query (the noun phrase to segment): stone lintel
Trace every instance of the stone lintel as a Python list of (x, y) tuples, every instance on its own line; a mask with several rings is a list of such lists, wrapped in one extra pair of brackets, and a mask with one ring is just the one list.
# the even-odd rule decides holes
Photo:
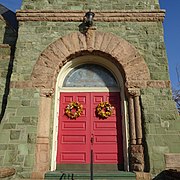
[[(107, 22), (116, 22), (131, 21), (140, 22), (151, 21), (149, 22), (156, 21), (163, 21), (165, 16), (165, 11), (163, 10), (115, 10), (113, 11), (93, 11), (95, 14), (94, 21)], [(82, 22), (84, 16), (86, 12), (84, 11), (80, 11), (60, 10), (21, 10), (16, 13), (18, 21), (67, 21)]]

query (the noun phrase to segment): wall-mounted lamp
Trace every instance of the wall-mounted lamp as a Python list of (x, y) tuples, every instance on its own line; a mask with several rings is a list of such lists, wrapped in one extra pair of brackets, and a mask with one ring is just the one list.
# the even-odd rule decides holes
[(91, 27), (93, 24), (93, 19), (95, 15), (96, 14), (92, 12), (91, 9), (85, 14), (84, 18), (84, 22), (86, 27)]

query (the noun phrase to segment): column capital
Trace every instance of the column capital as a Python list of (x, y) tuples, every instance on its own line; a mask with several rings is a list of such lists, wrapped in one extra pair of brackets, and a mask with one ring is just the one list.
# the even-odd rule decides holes
[(140, 89), (138, 88), (128, 88), (128, 92), (130, 96), (134, 96), (135, 97), (136, 96), (140, 96)]

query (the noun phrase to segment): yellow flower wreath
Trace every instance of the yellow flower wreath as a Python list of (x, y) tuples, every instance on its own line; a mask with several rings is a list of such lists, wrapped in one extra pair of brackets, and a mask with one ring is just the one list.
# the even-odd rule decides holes
[(101, 102), (101, 104), (100, 102), (96, 108), (96, 112), (97, 116), (103, 119), (105, 119), (112, 115), (114, 107), (109, 103), (107, 102)]
[[(66, 106), (65, 113), (69, 118), (74, 119), (78, 118), (81, 114), (83, 110), (83, 108), (82, 104), (81, 104), (78, 102), (72, 102), (70, 103)], [(71, 111), (74, 109), (76, 111)]]

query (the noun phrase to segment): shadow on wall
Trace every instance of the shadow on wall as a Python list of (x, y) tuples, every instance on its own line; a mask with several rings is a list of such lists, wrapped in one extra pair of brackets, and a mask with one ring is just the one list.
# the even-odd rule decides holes
[(11, 46), (11, 47), (16, 45), (16, 42), (18, 34), (18, 22), (16, 16), (16, 14), (8, 9), (2, 5), (0, 3), (0, 13), (1, 19), (3, 19), (6, 24), (5, 31), (4, 35), (3, 44), (7, 44)]
[(155, 180), (180, 180), (180, 171), (169, 169), (170, 170), (165, 170), (163, 171), (154, 178), (152, 179)]
[(144, 108), (140, 97), (140, 106), (142, 107), (141, 109), (142, 123), (142, 129), (143, 137), (142, 141), (143, 139), (144, 153), (144, 159), (145, 167), (144, 171), (146, 172), (150, 172), (150, 161), (149, 156), (148, 147), (146, 139), (146, 132), (145, 121), (144, 112)]
[(7, 24), (7, 26), (9, 26), (12, 30), (13, 28), (13, 31), (17, 32), (18, 30), (18, 22), (16, 16), (16, 14), (2, 5), (0, 3), (0, 14), (3, 18)]
[(4, 20), (6, 24), (4, 33), (3, 44), (7, 44), (11, 47), (10, 56), (9, 62), (8, 69), (6, 76), (6, 80), (4, 92), (2, 99), (0, 102), (2, 102), (0, 112), (0, 122), (1, 122), (5, 113), (6, 108), (7, 104), (8, 94), (9, 96), (10, 85), (10, 81), (13, 68), (13, 64), (15, 51), (15, 48), (18, 35), (18, 22), (16, 18), (16, 14), (8, 9), (2, 5), (0, 3), (0, 13), (1, 19), (3, 19)]

